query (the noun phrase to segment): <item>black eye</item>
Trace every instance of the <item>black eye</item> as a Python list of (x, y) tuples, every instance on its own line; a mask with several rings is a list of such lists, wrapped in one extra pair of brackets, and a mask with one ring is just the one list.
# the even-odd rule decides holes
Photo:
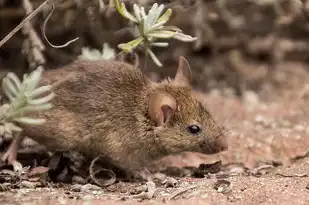
[(190, 133), (195, 134), (199, 133), (201, 130), (201, 129), (199, 125), (189, 125), (191, 126), (187, 126), (189, 127), (187, 128)]

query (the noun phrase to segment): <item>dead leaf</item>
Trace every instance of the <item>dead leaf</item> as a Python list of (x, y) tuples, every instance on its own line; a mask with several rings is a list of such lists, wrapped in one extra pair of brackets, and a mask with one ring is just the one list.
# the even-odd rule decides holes
[(216, 191), (222, 193), (226, 193), (230, 191), (231, 191), (232, 187), (232, 186), (231, 182), (230, 182), (226, 180), (218, 180), (214, 185), (213, 189), (214, 188), (216, 190), (218, 190)]
[(49, 169), (48, 167), (40, 166), (36, 167), (35, 167), (30, 170), (29, 175), (29, 176), (33, 176), (40, 175), (48, 173)]

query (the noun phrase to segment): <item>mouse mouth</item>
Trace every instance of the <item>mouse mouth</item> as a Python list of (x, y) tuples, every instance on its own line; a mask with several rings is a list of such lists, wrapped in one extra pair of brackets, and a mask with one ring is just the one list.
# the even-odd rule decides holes
[(227, 150), (227, 147), (225, 146), (218, 146), (214, 143), (215, 144), (211, 144), (204, 142), (200, 144), (200, 147), (202, 151), (202, 153), (211, 155), (213, 154), (217, 154), (219, 153)]

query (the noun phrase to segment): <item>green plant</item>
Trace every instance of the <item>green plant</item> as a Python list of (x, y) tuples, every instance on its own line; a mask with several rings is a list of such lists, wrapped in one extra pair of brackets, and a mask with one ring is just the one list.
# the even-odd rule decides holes
[(122, 3), (118, 0), (114, 0), (114, 3), (119, 14), (125, 18), (126, 18), (134, 23), (139, 34), (137, 38), (131, 41), (126, 43), (120, 44), (118, 46), (123, 52), (127, 53), (131, 52), (139, 46), (143, 46), (152, 59), (158, 66), (163, 66), (151, 49), (153, 47), (167, 47), (169, 43), (165, 42), (155, 42), (159, 39), (169, 39), (173, 38), (185, 42), (191, 42), (196, 40), (196, 37), (192, 37), (183, 33), (182, 30), (174, 26), (165, 26), (169, 19), (172, 13), (172, 9), (168, 9), (162, 14), (164, 8), (163, 4), (159, 5), (156, 3), (152, 6), (147, 15), (144, 8), (145, 7), (141, 7), (136, 4), (133, 5), (134, 14), (129, 13), (124, 3)]
[[(28, 117), (26, 115), (27, 113), (32, 112), (47, 110), (52, 108), (52, 104), (49, 102), (56, 96), (51, 91), (52, 85), (37, 87), (44, 69), (41, 66), (29, 74), (24, 74), (22, 83), (19, 79), (14, 73), (10, 72), (2, 81), (2, 90), (9, 100), (9, 103), (3, 104), (0, 108), (0, 112), (1, 134), (10, 133), (13, 131), (21, 132), (21, 128), (14, 123), (18, 123), (32, 125), (38, 125), (44, 123), (46, 119), (40, 119)], [(48, 92), (50, 94), (43, 95)]]
[(111, 48), (110, 47), (107, 43), (104, 43), (103, 46), (102, 52), (96, 49), (91, 49), (87, 47), (84, 47), (83, 46), (81, 56), (80, 54), (79, 59), (96, 60), (103, 59), (107, 60), (111, 60), (115, 59), (115, 50)]

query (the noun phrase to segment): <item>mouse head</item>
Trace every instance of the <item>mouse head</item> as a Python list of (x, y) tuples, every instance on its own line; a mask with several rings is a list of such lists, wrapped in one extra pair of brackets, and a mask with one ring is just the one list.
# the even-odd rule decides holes
[(176, 153), (187, 151), (199, 152), (207, 154), (214, 154), (228, 149), (227, 140), (222, 129), (214, 120), (205, 105), (204, 105), (194, 97), (191, 85), (191, 72), (189, 64), (184, 57), (180, 57), (177, 72), (175, 78), (163, 81), (157, 85), (151, 95), (149, 107), (149, 116), (154, 122), (156, 127), (155, 128), (156, 140), (167, 154)]

